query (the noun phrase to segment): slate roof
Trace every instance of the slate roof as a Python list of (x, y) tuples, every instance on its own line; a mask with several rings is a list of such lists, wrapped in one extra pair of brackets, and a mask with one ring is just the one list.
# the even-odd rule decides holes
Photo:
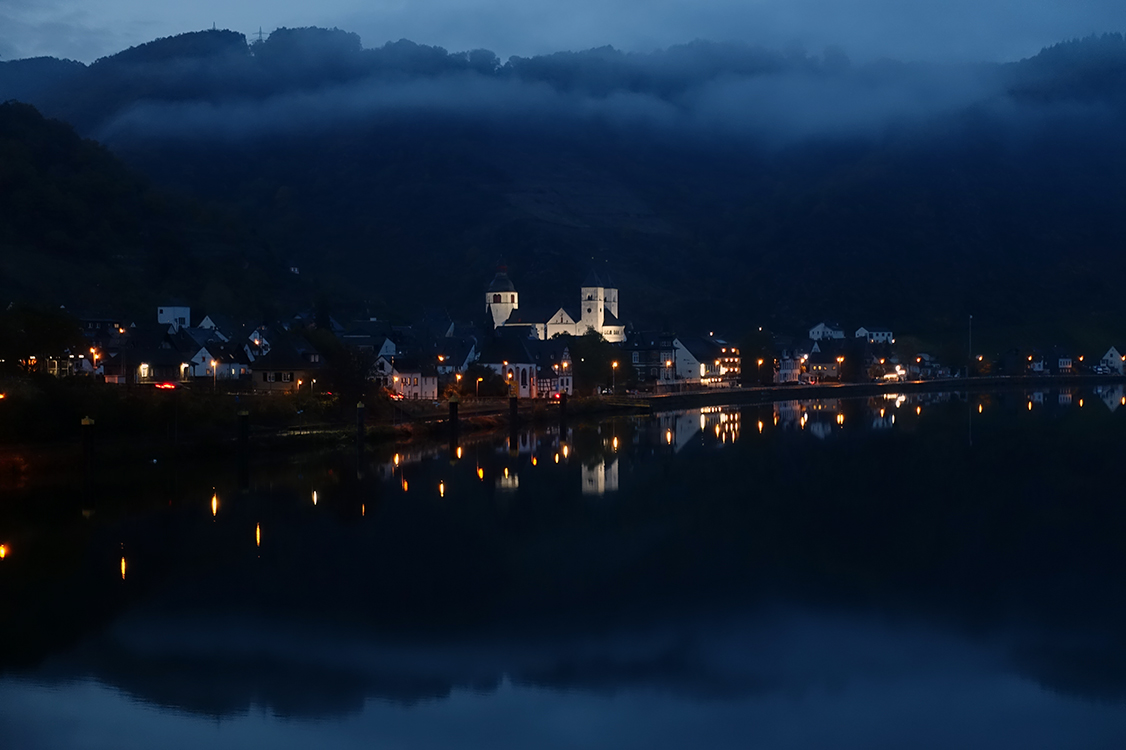
[(515, 288), (512, 282), (508, 276), (505, 267), (501, 265), (486, 291), (489, 292), (514, 292)]

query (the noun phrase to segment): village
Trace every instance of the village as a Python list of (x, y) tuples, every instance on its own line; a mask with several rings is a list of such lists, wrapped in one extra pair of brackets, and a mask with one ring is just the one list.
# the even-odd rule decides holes
[(254, 324), (211, 314), (195, 314), (187, 303), (159, 306), (150, 320), (76, 315), (85, 344), (50, 356), (31, 355), (19, 362), (24, 370), (60, 376), (85, 375), (113, 384), (173, 389), (192, 385), (222, 392), (328, 393), (333, 385), (323, 377), (333, 358), (345, 353), (363, 369), (363, 376), (393, 400), (434, 401), (454, 391), (477, 397), (504, 395), (524, 399), (652, 393), (795, 384), (896, 382), (990, 376), (1123, 375), (1126, 370), (1126, 346), (1111, 346), (1098, 357), (1056, 349), (1046, 351), (1014, 349), (994, 356), (978, 354), (959, 364), (943, 363), (927, 352), (902, 352), (892, 328), (865, 324), (853, 329), (822, 319), (799, 335), (769, 334), (769, 344), (744, 359), (745, 343), (719, 331), (681, 332), (636, 328), (624, 322), (615, 282), (591, 270), (572, 303), (549, 309), (521, 303), (520, 294), (502, 263), (484, 290), (481, 321), (457, 322), (444, 310), (431, 310), (410, 326), (373, 319), (343, 323), (315, 312), (301, 312), (271, 325)]

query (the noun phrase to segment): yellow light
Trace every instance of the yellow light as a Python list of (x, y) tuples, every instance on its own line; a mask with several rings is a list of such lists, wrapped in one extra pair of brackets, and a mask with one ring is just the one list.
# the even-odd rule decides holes
[(393, 463), (395, 466), (399, 466), (400, 460), (400, 456), (396, 453), (393, 457)]
[(614, 451), (617, 451), (619, 444), (618, 438), (615, 436), (612, 441), (612, 446)]
[(535, 456), (534, 455), (531, 459), (531, 462), (532, 466), (536, 466), (537, 464), (537, 460)]
[(260, 524), (256, 524), (256, 546), (260, 547), (261, 537)]
[(477, 471), (477, 475), (480, 481), (484, 479), (484, 473), (483, 468), (479, 467), (478, 467)]
[(126, 576), (126, 560), (123, 555), (120, 562), (120, 568), (122, 580), (124, 580)]
[(440, 481), (439, 486), (439, 493), (441, 498), (444, 498), (444, 482)]
[(562, 454), (564, 458), (568, 458), (569, 456), (569, 446), (563, 444), (562, 449)]
[(715, 424), (715, 433), (718, 438), (720, 435), (721, 429), (719, 424)]
[(214, 518), (217, 514), (218, 502), (217, 494), (213, 494), (211, 501), (211, 507)]
[(881, 408), (879, 414), (881, 418), (884, 418), (885, 414), (885, 409)]
[(921, 406), (917, 406), (916, 410), (916, 414), (918, 415), (921, 414)]
[(0, 545), (0, 559), (6, 559), (8, 552), (8, 547), (5, 545)]
[(618, 367), (618, 363), (617, 361), (613, 361), (612, 364), (612, 368), (615, 369)]
[(405, 476), (402, 480), (402, 488), (403, 492), (407, 492), (409, 488), (407, 480), (406, 481)]
[[(671, 429), (667, 429), (665, 437), (666, 437), (666, 443), (670, 445), (671, 445), (672, 441), (672, 434)], [(717, 427), (718, 429), (718, 424)]]
[(837, 415), (836, 420), (838, 425), (843, 425), (845, 420), (843, 413)]
[(979, 404), (978, 409), (979, 414), (983, 413), (983, 405), (981, 404)]
[(1032, 410), (1033, 406), (1033, 405), (1032, 401), (1029, 401), (1027, 405), (1027, 409), (1030, 411)]
[(757, 423), (759, 433), (762, 434), (764, 428), (764, 424), (760, 419)]
[(560, 457), (558, 453), (557, 452), (554, 456), (554, 461), (557, 465), (560, 461)]
[(315, 507), (317, 505), (318, 499), (318, 494), (316, 490), (315, 489), (312, 493), (312, 501)]
[(461, 460), (463, 453), (463, 449), (459, 446), (456, 450), (456, 457)]
[(461, 375), (463, 374), (457, 373), (459, 374), (455, 374), (456, 381), (459, 382), (460, 382), (463, 376)]
[(366, 514), (366, 506), (365, 504), (361, 504), (361, 515), (363, 518)]
[(509, 471), (507, 467), (505, 467), (503, 471), (503, 475), (505, 479), (509, 479)]
[(1081, 409), (1084, 405), (1084, 403), (1083, 399), (1079, 399), (1078, 404)]

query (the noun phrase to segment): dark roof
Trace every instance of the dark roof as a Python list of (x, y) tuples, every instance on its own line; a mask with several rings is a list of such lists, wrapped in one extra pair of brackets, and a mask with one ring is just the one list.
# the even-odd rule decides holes
[(524, 341), (511, 337), (498, 337), (484, 343), (479, 361), (482, 364), (501, 364), (505, 362), (516, 363), (531, 363), (535, 360), (528, 351)]
[(541, 307), (525, 307), (512, 310), (504, 325), (525, 324), (539, 324), (544, 323), (549, 320), (554, 311), (549, 312)]
[(604, 287), (604, 284), (595, 271), (591, 269), (583, 283), (582, 282), (582, 287)]
[(515, 288), (508, 276), (505, 267), (501, 265), (486, 291), (489, 292), (514, 292)]
[(869, 332), (891, 333), (892, 331), (891, 327), (877, 326), (860, 326), (860, 328), (863, 328)]
[(603, 326), (618, 326), (622, 325), (618, 319), (613, 313), (608, 310), (604, 310), (604, 317)]
[(701, 337), (677, 337), (684, 348), (699, 362), (709, 362), (718, 359), (722, 356), (721, 351), (721, 347), (717, 344)]
[(417, 357), (394, 357), (394, 370), (401, 373), (418, 373), (423, 376), (431, 377), (437, 375), (437, 364), (428, 358), (424, 359)]

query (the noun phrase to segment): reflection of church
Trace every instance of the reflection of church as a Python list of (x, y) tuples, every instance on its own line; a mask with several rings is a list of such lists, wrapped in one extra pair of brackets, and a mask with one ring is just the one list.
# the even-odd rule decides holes
[(527, 328), (529, 338), (549, 339), (558, 334), (578, 336), (594, 331), (613, 343), (625, 341), (625, 325), (618, 320), (618, 289), (610, 282), (605, 281), (592, 271), (582, 285), (578, 307), (560, 307), (548, 316), (542, 311), (520, 310), (519, 293), (508, 276), (506, 267), (501, 265), (486, 291), (486, 310), (494, 328)]

